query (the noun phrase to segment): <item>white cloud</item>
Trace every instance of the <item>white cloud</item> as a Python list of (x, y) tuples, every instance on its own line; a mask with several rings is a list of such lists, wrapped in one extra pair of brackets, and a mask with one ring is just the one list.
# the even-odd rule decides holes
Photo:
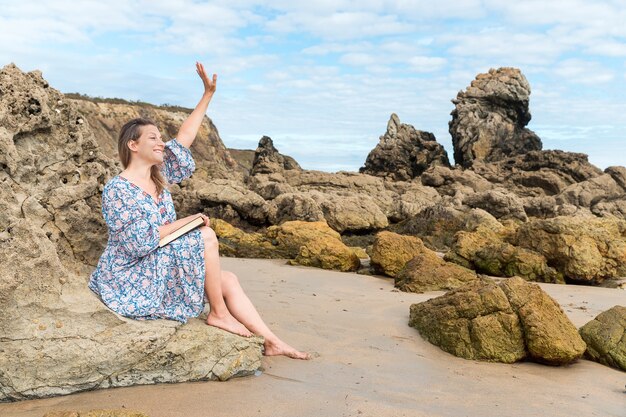
[(569, 59), (558, 64), (554, 70), (554, 73), (569, 82), (588, 84), (606, 83), (611, 81), (616, 77), (613, 71), (604, 67), (598, 63), (576, 59)]

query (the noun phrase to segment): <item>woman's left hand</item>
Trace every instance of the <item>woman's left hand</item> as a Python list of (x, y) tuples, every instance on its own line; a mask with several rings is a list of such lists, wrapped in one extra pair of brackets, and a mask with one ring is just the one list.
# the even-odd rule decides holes
[(199, 213), (199, 215), (204, 221), (204, 225), (208, 227), (210, 227), (210, 221), (209, 217), (201, 213)]
[(198, 74), (202, 80), (204, 85), (205, 90), (205, 94), (213, 95), (216, 89), (217, 78), (217, 74), (213, 74), (212, 80), (209, 79), (202, 64), (196, 61), (196, 69)]

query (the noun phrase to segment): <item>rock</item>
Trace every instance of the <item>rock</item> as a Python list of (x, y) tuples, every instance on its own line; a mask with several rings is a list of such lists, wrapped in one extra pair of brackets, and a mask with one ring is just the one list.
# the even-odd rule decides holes
[(416, 237), (399, 235), (388, 231), (384, 231), (377, 234), (370, 253), (371, 265), (377, 273), (382, 273), (389, 276), (394, 277), (404, 268), (405, 264), (416, 256), (423, 252), (425, 248), (422, 241)]
[(534, 281), (556, 283), (564, 283), (563, 276), (553, 268), (549, 266), (546, 259), (538, 253), (512, 245), (503, 240), (507, 234), (507, 230), (497, 233), (481, 225), (473, 232), (462, 232), (457, 233), (450, 252), (446, 253), (444, 259), (492, 276), (505, 277), (519, 276), (529, 281)]
[(513, 309), (519, 317), (522, 327), (526, 345), (529, 355), (534, 360), (549, 364), (567, 364), (581, 357), (585, 351), (586, 347), (576, 328), (567, 317), (557, 302), (548, 295), (536, 284), (530, 284), (519, 278), (512, 278), (503, 282), (500, 286), (506, 295)]
[(620, 166), (610, 166), (604, 170), (605, 173), (610, 175), (617, 184), (624, 190), (626, 190), (626, 167)]
[(341, 233), (345, 232), (368, 231), (383, 229), (388, 226), (388, 221), (386, 216), (371, 197), (364, 195), (347, 194), (341, 195), (316, 193), (316, 194), (325, 218), (330, 227)]
[(446, 196), (458, 196), (462, 199), (463, 196), (478, 192), (486, 191), (494, 188), (493, 184), (471, 170), (464, 170), (460, 168), (456, 168), (452, 169), (440, 166), (436, 166), (429, 169), (421, 175), (421, 183), (426, 186), (430, 186), (435, 188), (439, 194)]
[(555, 196), (573, 184), (589, 180), (602, 174), (601, 170), (589, 163), (587, 155), (580, 153), (567, 152), (558, 150), (543, 150), (539, 151), (531, 151), (522, 155), (517, 155), (496, 162), (473, 161), (471, 169), (474, 173), (495, 186), (499, 186), (521, 197), (532, 197)]
[(389, 227), (390, 231), (405, 235), (411, 235), (419, 237), (428, 248), (439, 251), (448, 251), (455, 242), (455, 234), (460, 231), (475, 231), (480, 224), (494, 231), (500, 231), (504, 227), (492, 215), (481, 209), (471, 209), (450, 207), (444, 200), (432, 206), (428, 207), (413, 217)]
[(115, 162), (102, 152), (89, 126), (75, 105), (47, 83), (38, 71), (24, 73), (12, 64), (0, 69), (0, 265), (12, 265), (0, 275), (0, 401), (6, 401), (45, 397), (92, 389), (140, 384), (228, 378), (253, 373), (260, 365), (262, 342), (261, 338), (245, 339), (209, 326), (196, 318), (184, 325), (167, 320), (135, 321), (120, 317), (104, 306), (85, 285), (106, 243), (106, 228), (101, 215), (100, 193), (105, 182), (117, 172)]
[(394, 112), (389, 119), (386, 133), (381, 137), (378, 145), (368, 154), (364, 167), (360, 168), (359, 172), (377, 176), (390, 178), (395, 180), (404, 181), (420, 176), (428, 167), (439, 165), (450, 167), (446, 150), (436, 140), (432, 133), (416, 130), (413, 126), (401, 123), (398, 117)]
[(524, 359), (527, 355), (521, 324), (518, 316), (513, 310), (505, 294), (499, 286), (492, 282), (480, 280), (470, 283), (449, 292), (442, 296), (431, 299), (425, 302), (411, 305), (409, 325), (417, 329), (422, 336), (431, 343), (456, 356), (467, 359), (513, 363)]
[(409, 325), (416, 328), (425, 339), (446, 351), (462, 358), (512, 363), (528, 357), (538, 362), (555, 365), (570, 363), (581, 357), (585, 349), (585, 344), (578, 334), (576, 329), (555, 301), (546, 294), (535, 284), (528, 283), (520, 278), (511, 278), (498, 285), (490, 280), (481, 280), (472, 282), (438, 297), (411, 306)]
[(522, 221), (527, 221), (527, 216), (522, 201), (514, 194), (502, 189), (495, 189), (467, 195), (463, 200), (463, 204), (473, 208), (480, 208), (491, 214), (498, 219), (516, 219)]
[(423, 293), (428, 291), (447, 290), (459, 287), (469, 282), (477, 279), (476, 274), (472, 271), (453, 263), (447, 262), (438, 257), (436, 253), (424, 247), (422, 252), (408, 262), (395, 278), (395, 286), (401, 290), (407, 292)]
[(219, 179), (214, 179), (209, 182), (198, 181), (188, 183), (188, 186), (173, 195), (173, 199), (177, 204), (180, 216), (190, 215), (203, 211), (204, 207), (229, 206), (237, 212), (240, 217), (255, 225), (263, 225), (272, 214), (271, 207), (261, 196), (250, 190), (242, 183), (235, 180)]
[(479, 74), (467, 89), (458, 93), (454, 102), (455, 106), (449, 128), (453, 143), (455, 163), (469, 168), (474, 160), (478, 160), (491, 162), (535, 150), (540, 150), (542, 146), (540, 138), (533, 132), (525, 127), (531, 119), (529, 108), (530, 87), (525, 77), (517, 68), (500, 68), (484, 74)]
[(579, 332), (587, 345), (586, 356), (593, 360), (602, 364), (626, 371), (626, 306), (615, 306), (610, 309), (601, 313), (594, 319), (583, 326)]
[(276, 148), (274, 147), (272, 139), (266, 136), (263, 136), (260, 141), (256, 150), (252, 166), (251, 175), (262, 174), (266, 174), (278, 172), (282, 172), (286, 170), (301, 170), (299, 164), (291, 157), (280, 154)]
[(604, 174), (585, 181), (574, 184), (567, 187), (556, 196), (556, 200), (557, 204), (571, 204), (580, 207), (592, 208), (595, 205), (605, 200), (611, 200), (622, 197), (626, 197), (626, 193), (622, 187), (615, 181), (611, 175)]
[(236, 227), (221, 219), (211, 219), (211, 226), (219, 240), (220, 252), (221, 256), (249, 258), (267, 258), (272, 259), (290, 257), (289, 251), (283, 250), (272, 243), (272, 241), (262, 234), (254, 232), (248, 233)]
[(332, 229), (324, 222), (314, 222), (288, 221), (279, 226), (271, 226), (267, 231), (267, 238), (273, 242), (283, 251), (289, 254), (289, 257), (293, 258), (292, 264), (298, 264), (306, 266), (312, 266), (343, 271), (356, 271), (360, 265), (360, 261), (357, 255), (341, 241), (340, 235)]
[(586, 217), (562, 217), (533, 220), (521, 225), (513, 239), (513, 243), (541, 254), (547, 259), (548, 263), (572, 282), (578, 283), (597, 284), (608, 278), (613, 278), (626, 275), (626, 221), (618, 219)]
[(317, 195), (309, 193), (299, 193), (289, 192), (278, 195), (273, 201), (277, 208), (269, 218), (270, 223), (277, 224), (292, 220), (298, 220), (312, 222), (325, 220), (324, 213), (320, 205), (316, 199)]

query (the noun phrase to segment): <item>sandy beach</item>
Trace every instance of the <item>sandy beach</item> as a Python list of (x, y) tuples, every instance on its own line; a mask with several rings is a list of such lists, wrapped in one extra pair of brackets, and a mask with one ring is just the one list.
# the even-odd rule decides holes
[[(42, 417), (47, 411), (105, 408), (124, 408), (142, 411), (152, 417), (251, 416), (518, 416), (626, 416), (626, 373), (586, 360), (564, 367), (551, 367), (533, 363), (506, 364), (477, 362), (457, 358), (424, 341), (416, 330), (407, 325), (410, 305), (441, 294), (437, 291), (426, 294), (401, 293), (394, 289), (392, 279), (284, 265), (286, 261), (222, 258), (222, 268), (236, 273), (262, 315), (280, 337), (315, 356), (312, 361), (296, 361), (281, 357), (263, 358), (263, 370), (258, 375), (221, 382), (202, 382), (132, 387), (86, 392), (55, 398), (0, 404), (0, 417)], [(626, 305), (626, 292), (618, 289), (542, 284), (543, 288), (559, 302), (576, 326), (580, 327), (599, 313), (617, 304)]]

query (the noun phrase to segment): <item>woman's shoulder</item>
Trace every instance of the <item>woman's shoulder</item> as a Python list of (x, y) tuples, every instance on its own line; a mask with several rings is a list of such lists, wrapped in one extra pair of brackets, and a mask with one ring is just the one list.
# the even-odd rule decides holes
[(103, 189), (103, 195), (112, 196), (110, 195), (120, 193), (126, 191), (128, 187), (127, 182), (120, 175), (116, 175), (107, 181)]

